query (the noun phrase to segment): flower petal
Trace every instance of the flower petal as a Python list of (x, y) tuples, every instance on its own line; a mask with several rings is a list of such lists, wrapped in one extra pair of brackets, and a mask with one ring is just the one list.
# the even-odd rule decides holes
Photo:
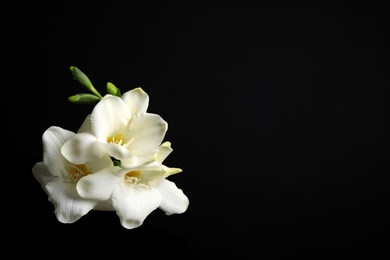
[(171, 143), (168, 141), (166, 141), (160, 145), (156, 160), (161, 163), (164, 161), (173, 150), (171, 147)]
[(42, 137), (43, 147), (43, 161), (46, 166), (51, 174), (56, 176), (67, 175), (67, 171), (66, 166), (68, 163), (62, 155), (61, 152), (61, 147), (64, 143), (70, 139), (75, 136), (75, 133), (56, 126), (50, 126), (44, 133)]
[(50, 173), (48, 169), (43, 162), (38, 162), (33, 166), (32, 171), (33, 175), (36, 179), (41, 185), (41, 186), (46, 192), (45, 184), (57, 177), (55, 176), (54, 176)]
[(104, 156), (106, 152), (103, 146), (98, 142), (97, 143), (96, 137), (89, 133), (85, 132), (82, 133), (78, 133), (72, 138), (66, 142), (64, 144), (61, 149), (62, 155), (69, 161), (74, 164), (81, 164), (85, 163), (89, 161), (98, 159)]
[(132, 153), (128, 149), (127, 147), (118, 144), (112, 143), (103, 143), (104, 148), (110, 156), (111, 156), (119, 160), (122, 160), (133, 157)]
[(106, 154), (101, 157), (101, 158), (94, 160), (89, 161), (87, 164), (89, 169), (91, 173), (94, 173), (106, 168), (111, 167), (115, 166), (114, 165), (112, 160), (108, 154)]
[(95, 205), (94, 210), (105, 211), (115, 211), (112, 205), (111, 200), (106, 200), (108, 201), (102, 201), (98, 202), (96, 206)]
[(142, 113), (146, 112), (148, 107), (149, 101), (149, 97), (146, 92), (143, 91), (142, 88), (138, 87), (138, 88), (133, 89), (124, 93), (121, 98), (128, 106), (132, 115), (134, 115), (138, 113)]
[(113, 206), (116, 212), (120, 219), (122, 226), (128, 229), (132, 229), (141, 226), (146, 217), (160, 205), (161, 198), (160, 194), (157, 189), (152, 188), (142, 185), (129, 185), (125, 182), (121, 182), (114, 191), (112, 195), (112, 200)]
[(75, 222), (90, 211), (97, 203), (97, 201), (90, 200), (86, 200), (80, 197), (77, 192), (75, 188), (74, 183), (70, 182), (65, 182), (58, 178), (57, 178), (52, 181), (47, 183), (45, 187), (47, 191), (49, 201), (53, 203), (55, 210), (54, 212), (58, 220), (63, 223), (71, 223)]
[(135, 168), (149, 164), (155, 161), (156, 159), (156, 154), (154, 154), (150, 156), (139, 157), (135, 157), (135, 156), (125, 159), (121, 160), (121, 164), (123, 168)]
[(160, 185), (159, 188), (158, 187), (162, 199), (159, 208), (164, 211), (167, 215), (178, 214), (182, 213), (186, 211), (189, 205), (189, 201), (188, 197), (184, 194), (182, 190), (178, 188), (177, 187), (175, 183), (165, 179)]
[(182, 172), (182, 169), (181, 168), (169, 167), (168, 167), (164, 165), (165, 170), (166, 172), (166, 176), (164, 177), (168, 177), (175, 174)]
[(154, 169), (154, 167), (149, 169), (147, 167), (144, 169), (140, 169), (141, 171), (141, 178), (148, 186), (153, 187), (158, 187), (165, 177), (165, 173), (166, 173), (160, 166), (160, 169)]
[(87, 115), (83, 122), (78, 131), (78, 133), (85, 132), (90, 132), (91, 130), (91, 114), (90, 114), (88, 115)]
[(91, 114), (91, 128), (93, 133), (99, 141), (103, 142), (107, 142), (107, 138), (116, 134), (118, 129), (121, 129), (126, 126), (131, 116), (129, 109), (122, 99), (120, 97), (109, 95), (105, 95), (94, 108)]
[(85, 176), (80, 179), (77, 184), (76, 188), (81, 197), (94, 200), (104, 201), (109, 199), (114, 189), (118, 183), (123, 177), (119, 175), (115, 174), (115, 170), (120, 167), (112, 167), (103, 169), (103, 170)]
[(145, 114), (138, 114), (134, 116), (128, 130), (130, 130), (125, 132), (128, 136), (129, 134), (128, 139), (133, 138), (133, 142), (129, 145), (129, 149), (133, 151), (134, 155), (139, 156), (144, 156), (148, 154), (152, 151), (153, 153), (158, 148), (162, 141), (164, 137), (168, 127), (167, 123), (159, 115), (147, 113)]

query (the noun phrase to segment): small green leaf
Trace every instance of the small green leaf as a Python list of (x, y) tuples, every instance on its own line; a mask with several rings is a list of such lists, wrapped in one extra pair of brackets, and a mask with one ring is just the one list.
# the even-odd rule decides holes
[(71, 65), (70, 70), (73, 76), (73, 79), (77, 80), (80, 84), (95, 95), (100, 98), (102, 98), (101, 94), (96, 90), (87, 76), (81, 70), (74, 66), (72, 66)]
[(121, 93), (120, 89), (115, 86), (115, 85), (110, 82), (107, 82), (106, 90), (108, 94), (110, 94), (116, 96), (121, 97)]
[(68, 97), (68, 101), (72, 102), (70, 103), (83, 104), (94, 104), (99, 102), (100, 100), (100, 98), (95, 95), (90, 94), (86, 93), (79, 93), (72, 96)]

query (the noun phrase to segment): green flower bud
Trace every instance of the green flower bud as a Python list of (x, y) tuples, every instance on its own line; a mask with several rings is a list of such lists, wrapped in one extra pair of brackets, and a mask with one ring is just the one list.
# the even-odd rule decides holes
[(80, 70), (76, 67), (71, 65), (70, 70), (73, 76), (73, 79), (77, 80), (80, 84), (95, 95), (100, 98), (102, 98), (101, 94), (96, 90), (87, 76)]
[(121, 97), (121, 92), (119, 88), (118, 88), (113, 84), (109, 82), (107, 82), (106, 90), (108, 94), (110, 94), (116, 96)]
[(95, 104), (99, 102), (100, 100), (100, 98), (95, 95), (90, 94), (86, 93), (79, 93), (72, 96), (68, 97), (68, 101), (72, 102), (70, 103), (83, 104)]

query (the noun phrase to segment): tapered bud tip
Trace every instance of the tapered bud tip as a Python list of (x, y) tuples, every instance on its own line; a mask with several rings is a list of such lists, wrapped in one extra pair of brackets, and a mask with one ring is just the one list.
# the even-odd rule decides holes
[(82, 86), (91, 92), (99, 98), (102, 98), (101, 94), (96, 90), (89, 79), (85, 73), (84, 73), (79, 69), (75, 66), (70, 66), (70, 70), (73, 76), (73, 79), (78, 81)]
[(120, 97), (121, 95), (120, 89), (115, 86), (115, 85), (110, 82), (107, 82), (106, 90), (108, 94), (109, 94)]
[(92, 84), (88, 77), (79, 69), (75, 66), (71, 66), (70, 69), (71, 72), (75, 80), (79, 81), (81, 84), (88, 88), (92, 88)]

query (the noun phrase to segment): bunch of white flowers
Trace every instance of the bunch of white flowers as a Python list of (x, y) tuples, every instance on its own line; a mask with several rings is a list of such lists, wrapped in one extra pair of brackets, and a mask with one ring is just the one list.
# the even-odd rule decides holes
[(158, 208), (168, 215), (184, 213), (189, 205), (188, 197), (173, 182), (166, 179), (171, 175), (183, 171), (179, 168), (168, 167), (162, 163), (172, 151), (171, 143), (167, 141), (163, 142), (167, 129), (167, 123), (157, 114), (147, 112), (149, 101), (149, 95), (138, 87), (121, 94), (120, 90), (111, 83), (107, 83), (107, 94), (103, 96), (95, 89), (86, 75), (73, 65), (70, 69), (75, 80), (79, 81), (90, 93), (75, 94), (67, 99), (75, 103), (95, 103), (91, 113), (87, 115), (77, 132), (73, 132), (57, 126), (51, 126), (42, 135), (43, 153), (43, 161), (36, 163), (32, 169), (32, 173), (48, 196), (48, 200), (54, 205), (54, 212), (57, 219), (63, 223), (74, 223), (91, 210), (104, 210), (115, 211), (119, 217), (121, 225), (129, 230), (140, 226), (151, 212)]

